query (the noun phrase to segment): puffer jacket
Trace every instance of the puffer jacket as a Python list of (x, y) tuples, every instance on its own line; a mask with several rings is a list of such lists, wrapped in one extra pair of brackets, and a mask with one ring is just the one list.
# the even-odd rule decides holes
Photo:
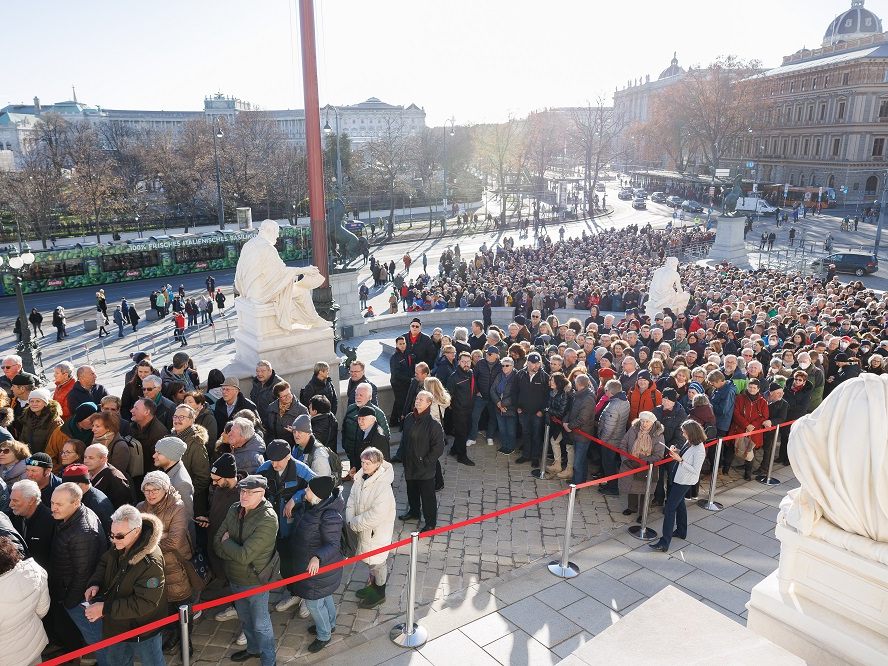
[(195, 516), (205, 516), (208, 504), (208, 495), (210, 483), (210, 467), (207, 452), (208, 434), (205, 428), (196, 424), (175, 435), (186, 443), (187, 449), (181, 460), (190, 477), (193, 487), (193, 510)]
[(474, 366), (475, 378), (475, 387), (476, 393), (486, 399), (490, 398), (490, 390), (497, 375), (502, 372), (502, 368), (500, 360), (493, 364), (489, 363), (485, 357)]
[[(254, 586), (260, 584), (258, 574), (270, 561), (274, 555), (277, 538), (278, 522), (274, 509), (268, 500), (263, 500), (254, 510), (244, 513), (239, 503), (233, 504), (229, 509), (213, 540), (213, 548), (217, 556), (224, 562), (226, 575), (230, 583), (237, 585)], [(230, 537), (223, 542), (221, 537), (227, 533)]]
[[(648, 463), (654, 463), (661, 459), (665, 456), (664, 436), (665, 429), (662, 423), (658, 421), (653, 423), (650, 433), (652, 444), (651, 453), (647, 456), (636, 456)], [(618, 480), (619, 491), (626, 494), (644, 494), (646, 490), (646, 474), (640, 472), (630, 476), (623, 477)], [(641, 420), (636, 418), (624, 435), (618, 446), (622, 450), (633, 455), (632, 450), (638, 436), (641, 426)], [(641, 465), (628, 457), (621, 457), (621, 472), (635, 469)]]
[(256, 406), (261, 419), (265, 428), (268, 429), (270, 425), (266, 422), (267, 416), (268, 408), (271, 403), (275, 401), (273, 390), (275, 386), (284, 380), (274, 372), (266, 382), (261, 382), (255, 377), (252, 378), (252, 384), (250, 394), (250, 399)]
[(717, 420), (717, 428), (719, 432), (728, 432), (733, 418), (735, 399), (736, 401), (736, 391), (734, 383), (730, 382), (725, 382), (720, 389), (715, 389), (710, 397), (710, 401)]
[(38, 565), (33, 557), (17, 562), (14, 568), (0, 576), (0, 633), (3, 637), (3, 662), (7, 664), (27, 666), (41, 661), (41, 652), (49, 642), (41, 620), (50, 609), (50, 597), (48, 589), (48, 577), (46, 571)]
[(39, 414), (35, 414), (29, 407), (20, 415), (20, 440), (27, 444), (32, 454), (45, 451), (50, 437), (56, 429), (63, 425), (61, 404), (52, 399)]
[(329, 376), (325, 381), (321, 382), (316, 375), (300, 390), (299, 399), (302, 404), (307, 407), (312, 397), (316, 395), (323, 395), (331, 402), (331, 413), (336, 414), (338, 409), (338, 389), (334, 385), (333, 381)]
[(66, 608), (72, 608), (84, 601), (84, 593), (88, 586), (87, 582), (95, 569), (102, 555), (108, 547), (108, 541), (98, 516), (88, 507), (82, 505), (65, 521), (58, 524), (51, 548), (50, 591), (53, 600), (60, 603)]
[(163, 367), (160, 373), (160, 377), (164, 387), (168, 384), (174, 381), (182, 382), (185, 386), (186, 393), (198, 389), (200, 384), (198, 373), (190, 368), (186, 368), (182, 374), (176, 374), (173, 370), (173, 365)]
[(630, 405), (630, 413), (629, 418), (632, 422), (643, 411), (652, 411), (661, 404), (661, 394), (654, 383), (643, 393), (636, 384), (629, 393), (628, 397)]
[(334, 450), (336, 449), (336, 445), (338, 434), (338, 424), (335, 417), (332, 413), (327, 413), (323, 414), (317, 414), (311, 417), (311, 423), (313, 434), (316, 440), (322, 444)]
[(432, 418), (430, 410), (426, 410), (417, 416), (414, 412), (410, 413), (404, 421), (399, 455), (403, 459), (405, 480), (426, 480), (435, 478), (436, 464), (444, 450), (444, 432), (440, 423)]
[[(729, 433), (730, 435), (746, 433), (748, 426), (753, 426), (754, 430), (760, 430), (763, 426), (763, 422), (768, 419), (768, 403), (760, 393), (753, 397), (748, 391), (743, 391), (735, 400), (733, 417)], [(750, 436), (756, 448), (760, 448), (763, 443), (763, 433)]]
[[(392, 486), (394, 479), (394, 471), (390, 462), (384, 461), (372, 476), (366, 477), (360, 470), (355, 476), (354, 483), (347, 502), (345, 519), (350, 529), (357, 534), (357, 553), (365, 553), (387, 545), (392, 541), (396, 511), (396, 503)], [(369, 565), (382, 564), (389, 554), (385, 552), (363, 560)]]
[(550, 418), (553, 417), (562, 420), (566, 417), (570, 410), (573, 394), (565, 390), (560, 392), (550, 393), (548, 407)]
[(163, 557), (163, 566), (165, 582), (165, 598), (167, 602), (176, 602), (191, 598), (192, 588), (185, 568), (193, 555), (193, 549), (189, 529), (189, 519), (183, 502), (176, 488), (171, 488), (166, 496), (158, 504), (151, 506), (145, 500), (136, 506), (141, 512), (155, 516), (160, 520), (163, 528), (163, 534), (159, 544)]
[(619, 444), (626, 432), (630, 411), (629, 403), (624, 392), (620, 392), (610, 398), (600, 415), (598, 426), (598, 438), (605, 442), (612, 444)]
[[(662, 404), (654, 409), (653, 412), (660, 423), (664, 425), (664, 439), (666, 447), (675, 446), (680, 448), (681, 444), (685, 441), (680, 427), (683, 422), (688, 418), (688, 414), (680, 403), (676, 402), (672, 410), (668, 411), (664, 410)], [(715, 421), (713, 415), (713, 426)]]
[[(332, 495), (315, 506), (303, 501), (294, 513), (293, 528), (291, 535), (291, 553), (295, 571), (306, 571), (311, 557), (318, 557), (321, 567), (340, 562), (343, 558), (340, 548), (345, 504), (339, 493), (340, 488), (334, 488)], [(294, 584), (296, 595), (304, 599), (315, 600), (331, 595), (339, 588), (343, 573), (341, 567), (324, 573), (309, 577)]]
[(307, 407), (294, 398), (291, 403), (282, 416), (280, 412), (280, 400), (275, 400), (270, 403), (264, 412), (263, 423), (266, 424), (266, 442), (270, 442), (274, 439), (284, 439), (292, 447), (295, 443), (292, 432), (285, 428), (292, 426), (296, 418), (301, 415), (308, 414)]
[[(160, 546), (163, 530), (162, 522), (154, 515), (143, 513), (141, 533), (131, 547), (125, 551), (112, 548), (105, 553), (88, 582), (87, 586), (97, 586), (105, 604), (102, 623), (103, 638), (107, 638), (163, 618), (168, 614), (165, 599), (164, 559)], [(136, 641), (153, 637), (163, 629), (158, 629), (129, 640)]]

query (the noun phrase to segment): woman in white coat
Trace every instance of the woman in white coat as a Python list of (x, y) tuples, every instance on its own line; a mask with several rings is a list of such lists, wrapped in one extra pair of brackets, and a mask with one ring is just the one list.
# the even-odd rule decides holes
[[(357, 554), (364, 553), (391, 544), (396, 514), (396, 503), (392, 486), (394, 475), (392, 464), (384, 460), (382, 452), (378, 448), (370, 447), (361, 452), (361, 471), (355, 475), (354, 482), (346, 507), (346, 523), (357, 536)], [(373, 608), (385, 602), (388, 551), (365, 559), (370, 568), (370, 579), (367, 586), (357, 592), (360, 608)]]
[(0, 537), (0, 634), (3, 638), (0, 660), (6, 666), (31, 666), (41, 662), (41, 652), (49, 642), (41, 620), (50, 608), (47, 573), (31, 557), (22, 561), (20, 552), (8, 537)]

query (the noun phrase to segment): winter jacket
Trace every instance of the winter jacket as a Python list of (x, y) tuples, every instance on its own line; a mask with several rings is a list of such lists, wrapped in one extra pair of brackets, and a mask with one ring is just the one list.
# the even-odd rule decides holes
[(181, 461), (180, 460), (164, 471), (169, 477), (172, 487), (177, 490), (185, 508), (186, 515), (191, 526), (191, 520), (197, 514), (194, 514), (194, 487), (193, 482), (187, 470)]
[(404, 421), (399, 456), (403, 460), (405, 480), (426, 480), (435, 478), (436, 463), (444, 451), (444, 432), (440, 423), (433, 419), (429, 410), (425, 410), (417, 416), (414, 412), (410, 413)]
[[(768, 403), (760, 393), (753, 396), (746, 390), (736, 397), (731, 427), (729, 431), (730, 435), (745, 433), (748, 426), (753, 426), (754, 431), (762, 429), (764, 420), (768, 420)], [(750, 436), (757, 449), (763, 444), (762, 433)]]
[(333, 380), (329, 377), (323, 382), (318, 379), (316, 375), (301, 389), (299, 396), (299, 400), (303, 405), (307, 407), (312, 397), (316, 395), (323, 395), (330, 401), (332, 414), (336, 414), (338, 410), (338, 386), (334, 385)]
[(540, 368), (531, 380), (529, 370), (526, 367), (516, 373), (514, 396), (516, 408), (521, 409), (524, 413), (535, 414), (546, 409), (549, 397), (549, 375)]
[(41, 652), (49, 642), (41, 620), (49, 611), (50, 603), (47, 572), (31, 558), (20, 561), (10, 570), (0, 576), (0, 633), (3, 637), (3, 662), (12, 666), (28, 666), (42, 661)]
[(501, 407), (505, 408), (505, 412), (497, 412), (497, 416), (517, 416), (517, 406), (515, 402), (515, 388), (518, 374), (514, 370), (508, 374), (501, 372), (497, 374), (490, 388), (489, 394), (490, 398), (498, 409)]
[(620, 392), (610, 398), (600, 415), (598, 425), (598, 438), (610, 444), (619, 444), (625, 434), (629, 418), (630, 406), (624, 392)]
[(475, 375), (475, 385), (476, 393), (486, 399), (490, 398), (490, 390), (497, 375), (502, 372), (502, 367), (499, 360), (492, 364), (487, 361), (486, 358), (482, 358), (473, 368)]
[(299, 504), (303, 501), (305, 492), (308, 482), (316, 476), (315, 472), (305, 463), (291, 456), (286, 467), (282, 473), (277, 472), (271, 465), (271, 461), (267, 461), (260, 466), (255, 473), (266, 478), (268, 485), (265, 496), (275, 510), (279, 523), (278, 539), (282, 539), (288, 536), (292, 528), (292, 521), (286, 518), (284, 512), (285, 506), (292, 498), (295, 504)]
[[(362, 439), (362, 435), (357, 424), (357, 414), (359, 407), (353, 403), (348, 406), (343, 420), (342, 429), (342, 444), (343, 450), (347, 453), (356, 450), (360, 439)], [(390, 431), (387, 419), (383, 411), (373, 403), (368, 403), (368, 406), (372, 407), (376, 414), (377, 424), (381, 425), (386, 436), (390, 436)]]
[(316, 440), (322, 444), (330, 448), (335, 450), (337, 445), (338, 429), (338, 424), (333, 413), (326, 413), (322, 414), (317, 414), (311, 417), (312, 432)]
[(271, 376), (265, 383), (261, 382), (255, 377), (252, 378), (252, 385), (250, 393), (250, 400), (255, 404), (263, 424), (267, 431), (269, 427), (267, 422), (269, 405), (276, 400), (273, 390), (276, 385), (284, 380), (273, 371)]
[(453, 418), (454, 435), (464, 435), (468, 434), (475, 395), (474, 373), (470, 370), (466, 371), (458, 367), (448, 380), (445, 387), (452, 398), (450, 408)]
[(68, 419), (72, 416), (73, 412), (69, 407), (67, 398), (69, 394), (73, 389), (76, 382), (75, 378), (71, 378), (62, 385), (57, 385), (53, 393), (53, 398), (61, 407), (62, 411), (61, 415), (64, 420)]
[(66, 521), (58, 523), (52, 546), (49, 576), (51, 581), (50, 592), (54, 601), (60, 603), (66, 608), (72, 608), (84, 601), (84, 593), (88, 586), (87, 582), (95, 569), (102, 555), (108, 547), (108, 540), (97, 515), (88, 507), (81, 505)]
[[(108, 638), (163, 618), (168, 614), (165, 596), (164, 559), (160, 545), (163, 534), (163, 525), (157, 517), (143, 512), (141, 533), (134, 543), (125, 551), (111, 548), (103, 556), (87, 584), (99, 587), (98, 595), (105, 599), (102, 626), (103, 637)], [(151, 638), (163, 629), (158, 629), (133, 638), (130, 642)]]
[(143, 456), (144, 472), (147, 473), (156, 469), (152, 459), (157, 441), (169, 435), (169, 430), (156, 418), (152, 418), (144, 428), (140, 427), (134, 420), (132, 423), (132, 436), (142, 444)]
[(82, 496), (82, 504), (92, 510), (98, 518), (106, 535), (109, 535), (111, 530), (111, 517), (116, 507), (112, 503), (105, 493), (91, 485)]
[(217, 400), (214, 406), (214, 414), (217, 425), (217, 432), (223, 432), (225, 424), (232, 419), (234, 414), (244, 409), (248, 409), (256, 413), (257, 417), (260, 416), (256, 404), (245, 397), (242, 392), (239, 392), (234, 406), (229, 416), (227, 405), (224, 400)]
[(201, 426), (207, 431), (207, 450), (208, 456), (219, 437), (218, 429), (212, 409), (210, 407), (204, 406), (196, 416), (194, 424)]
[(567, 390), (553, 393), (550, 389), (550, 394), (548, 407), (550, 418), (556, 418), (563, 421), (566, 417), (570, 410), (573, 398), (573, 394)]
[[(692, 419), (698, 423), (703, 427), (707, 437), (707, 441), (716, 437), (717, 433), (716, 422), (716, 418), (714, 413), (710, 404), (699, 405), (691, 409), (688, 418)], [(677, 442), (675, 445), (678, 446)]]
[(254, 474), (260, 465), (264, 462), (265, 444), (260, 435), (256, 432), (251, 439), (247, 441), (244, 445), (233, 449), (229, 445), (228, 450), (235, 458), (238, 472), (245, 475)]
[(93, 438), (93, 443), (101, 443), (109, 449), (108, 463), (119, 470), (126, 472), (129, 468), (130, 461), (135, 452), (130, 446), (120, 433), (113, 434), (106, 441)]
[(808, 413), (808, 408), (813, 390), (813, 384), (809, 379), (801, 390), (796, 391), (791, 388), (785, 390), (783, 399), (787, 402), (788, 407), (787, 414), (787, 420), (795, 420)]
[(37, 415), (28, 407), (20, 416), (20, 441), (27, 444), (32, 454), (45, 451), (51, 434), (64, 423), (62, 416), (62, 408), (56, 400), (51, 400)]
[(107, 390), (101, 384), (96, 384), (89, 389), (84, 388), (77, 380), (67, 395), (67, 404), (69, 413), (73, 415), (78, 406), (86, 402), (91, 402), (99, 406), (102, 398), (108, 395)]
[(687, 413), (679, 403), (675, 403), (672, 410), (668, 411), (664, 410), (662, 404), (654, 409), (653, 411), (658, 420), (664, 427), (664, 443), (667, 448), (674, 446), (681, 448), (681, 444), (685, 441), (680, 426), (688, 417)]
[(299, 401), (294, 398), (282, 416), (280, 412), (280, 400), (278, 399), (271, 402), (267, 407), (264, 413), (263, 419), (266, 429), (266, 442), (270, 442), (274, 439), (282, 439), (288, 442), (292, 448), (295, 444), (292, 433), (286, 428), (292, 425), (297, 417), (304, 414), (308, 414), (307, 408)]
[(710, 402), (716, 417), (716, 425), (719, 433), (726, 433), (729, 431), (733, 417), (735, 400), (736, 400), (736, 391), (734, 383), (727, 381), (719, 389), (715, 389), (710, 397)]
[(196, 371), (186, 367), (182, 374), (177, 374), (173, 372), (173, 365), (163, 367), (160, 373), (160, 377), (165, 388), (169, 383), (174, 381), (181, 382), (185, 385), (186, 392), (198, 390), (200, 385), (199, 377)]
[(361, 432), (359, 442), (356, 452), (358, 459), (365, 448), (374, 447), (381, 451), (385, 460), (390, 460), (390, 440), (389, 436), (385, 434), (381, 426), (377, 423), (368, 433)]
[[(660, 422), (654, 422), (650, 432), (652, 443), (652, 449), (649, 456), (635, 456), (649, 464), (657, 462), (665, 456), (664, 427)], [(646, 490), (646, 474), (640, 472), (630, 476), (623, 477), (618, 480), (618, 487), (621, 492), (627, 494), (644, 494)], [(640, 420), (635, 418), (617, 446), (622, 450), (633, 455), (632, 450), (640, 430)], [(621, 472), (635, 469), (641, 465), (627, 457), (621, 457)]]
[(628, 395), (628, 399), (630, 404), (630, 422), (635, 420), (642, 411), (648, 411), (653, 412), (655, 408), (661, 404), (661, 392), (657, 390), (656, 385), (652, 383), (646, 391), (642, 392), (636, 384), (631, 390)]
[[(226, 575), (230, 583), (235, 585), (254, 586), (261, 584), (258, 575), (274, 556), (278, 529), (278, 520), (270, 502), (264, 499), (256, 508), (248, 512), (243, 511), (239, 503), (231, 505), (213, 540), (213, 548), (218, 557), (224, 562)], [(227, 533), (229, 538), (223, 541), (222, 537)]]
[(193, 515), (198, 516), (206, 515), (210, 482), (210, 471), (209, 458), (207, 452), (208, 435), (204, 427), (195, 424), (176, 435), (186, 443), (187, 447), (181, 461), (187, 471), (193, 485), (194, 500), (193, 505)]
[(436, 362), (432, 374), (432, 376), (438, 379), (445, 385), (450, 376), (456, 371), (457, 365), (456, 361), (450, 362), (443, 354)]
[(224, 521), (230, 507), (239, 502), (239, 490), (236, 486), (232, 488), (222, 488), (218, 486), (214, 486), (210, 495), (210, 501), (207, 516), (209, 523), (207, 530), (207, 554), (210, 566), (215, 576), (225, 583), (227, 582), (224, 563), (216, 553), (212, 546), (215, 537), (219, 528)]
[[(305, 571), (312, 557), (317, 557), (322, 567), (341, 561), (343, 558), (340, 547), (345, 509), (345, 503), (339, 494), (340, 488), (334, 488), (332, 495), (315, 506), (303, 501), (294, 513), (293, 528), (290, 545), (295, 571)], [(296, 595), (304, 599), (317, 600), (333, 594), (338, 588), (342, 579), (343, 571), (341, 567), (302, 580), (294, 584)]]
[[(365, 553), (387, 545), (392, 541), (396, 511), (396, 503), (392, 486), (394, 479), (394, 471), (390, 462), (384, 461), (374, 474), (367, 477), (360, 471), (356, 474), (346, 507), (345, 520), (351, 530), (357, 534), (357, 553)], [(389, 553), (385, 552), (363, 560), (369, 565), (376, 565), (384, 563)]]
[(114, 466), (109, 464), (91, 478), (91, 482), (94, 487), (102, 491), (109, 499), (116, 509), (125, 504), (131, 504), (133, 500), (133, 492), (129, 480), (126, 475)]
[(38, 503), (36, 508), (32, 515), (28, 518), (12, 514), (11, 521), (13, 526), (23, 538), (29, 555), (36, 560), (39, 565), (48, 571), (52, 563), (51, 558), (51, 551), (57, 523), (52, 516), (50, 508), (42, 503)]
[(434, 367), (437, 354), (437, 349), (434, 343), (428, 335), (420, 332), (416, 339), (412, 338), (409, 332), (404, 335), (406, 342), (406, 348), (405, 352), (408, 357), (410, 365), (413, 369), (418, 362), (426, 362), (430, 369)]
[[(571, 407), (566, 419), (566, 421), (572, 432), (579, 430), (590, 436), (595, 434), (595, 412), (596, 400), (594, 392), (590, 389), (577, 391), (573, 394), (573, 399)], [(577, 434), (573, 437), (581, 437), (582, 435)]]
[(414, 373), (406, 353), (396, 350), (389, 359), (390, 377), (390, 382), (393, 390), (406, 392)]
[(165, 598), (167, 602), (181, 601), (191, 597), (192, 588), (185, 568), (193, 555), (193, 547), (189, 530), (190, 518), (176, 488), (171, 488), (167, 494), (160, 502), (153, 506), (144, 501), (136, 506), (141, 512), (154, 516), (160, 520), (163, 530), (160, 546), (163, 557), (163, 569), (165, 581)]
[(812, 412), (822, 402), (825, 383), (825, 376), (823, 370), (819, 367), (815, 365), (811, 365), (805, 370), (808, 374), (808, 380), (812, 383), (813, 387), (808, 407), (808, 413)]

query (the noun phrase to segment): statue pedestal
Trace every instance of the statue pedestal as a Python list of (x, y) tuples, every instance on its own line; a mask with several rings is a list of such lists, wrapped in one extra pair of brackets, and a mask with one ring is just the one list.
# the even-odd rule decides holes
[(775, 532), (781, 543), (779, 569), (753, 588), (748, 608), (748, 628), (801, 657), (811, 665), (866, 664), (884, 664), (888, 653), (888, 566), (817, 538), (802, 535), (792, 528), (778, 524)]
[(708, 255), (709, 260), (719, 263), (727, 261), (738, 267), (745, 268), (750, 268), (749, 262), (745, 246), (745, 242), (743, 233), (745, 224), (742, 219), (720, 217), (718, 221), (715, 241)]
[(236, 348), (234, 360), (223, 371), (226, 377), (234, 376), (241, 380), (241, 389), (249, 392), (251, 379), (255, 374), (256, 363), (261, 359), (269, 361), (278, 375), (290, 382), (295, 393), (311, 379), (315, 362), (324, 361), (331, 365), (331, 377), (337, 375), (338, 359), (333, 350), (333, 327), (317, 328), (288, 332), (282, 331), (277, 323), (274, 306), (270, 304), (257, 304), (243, 298), (236, 298), (235, 309), (238, 314), (238, 328), (234, 335)]
[(363, 318), (358, 291), (360, 284), (358, 268), (333, 272), (330, 276), (330, 281), (333, 297), (340, 307), (337, 327), (340, 332), (342, 327), (350, 325), (354, 326), (363, 322)]

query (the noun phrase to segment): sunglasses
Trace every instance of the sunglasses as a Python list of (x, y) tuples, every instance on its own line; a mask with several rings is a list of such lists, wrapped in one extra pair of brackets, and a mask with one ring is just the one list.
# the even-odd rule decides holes
[(0, 448), (0, 454), (7, 454), (11, 452), (11, 449), (7, 448)]
[(131, 533), (138, 528), (133, 528), (128, 531), (122, 534), (116, 534), (112, 533), (109, 535), (112, 540), (119, 541), (124, 539)]
[(9, 365), (5, 365), (1, 367), (3, 368), (1, 369), (13, 369), (17, 366)]
[(421, 327), (418, 325), (411, 325), (410, 328), (413, 329), (417, 329)]

